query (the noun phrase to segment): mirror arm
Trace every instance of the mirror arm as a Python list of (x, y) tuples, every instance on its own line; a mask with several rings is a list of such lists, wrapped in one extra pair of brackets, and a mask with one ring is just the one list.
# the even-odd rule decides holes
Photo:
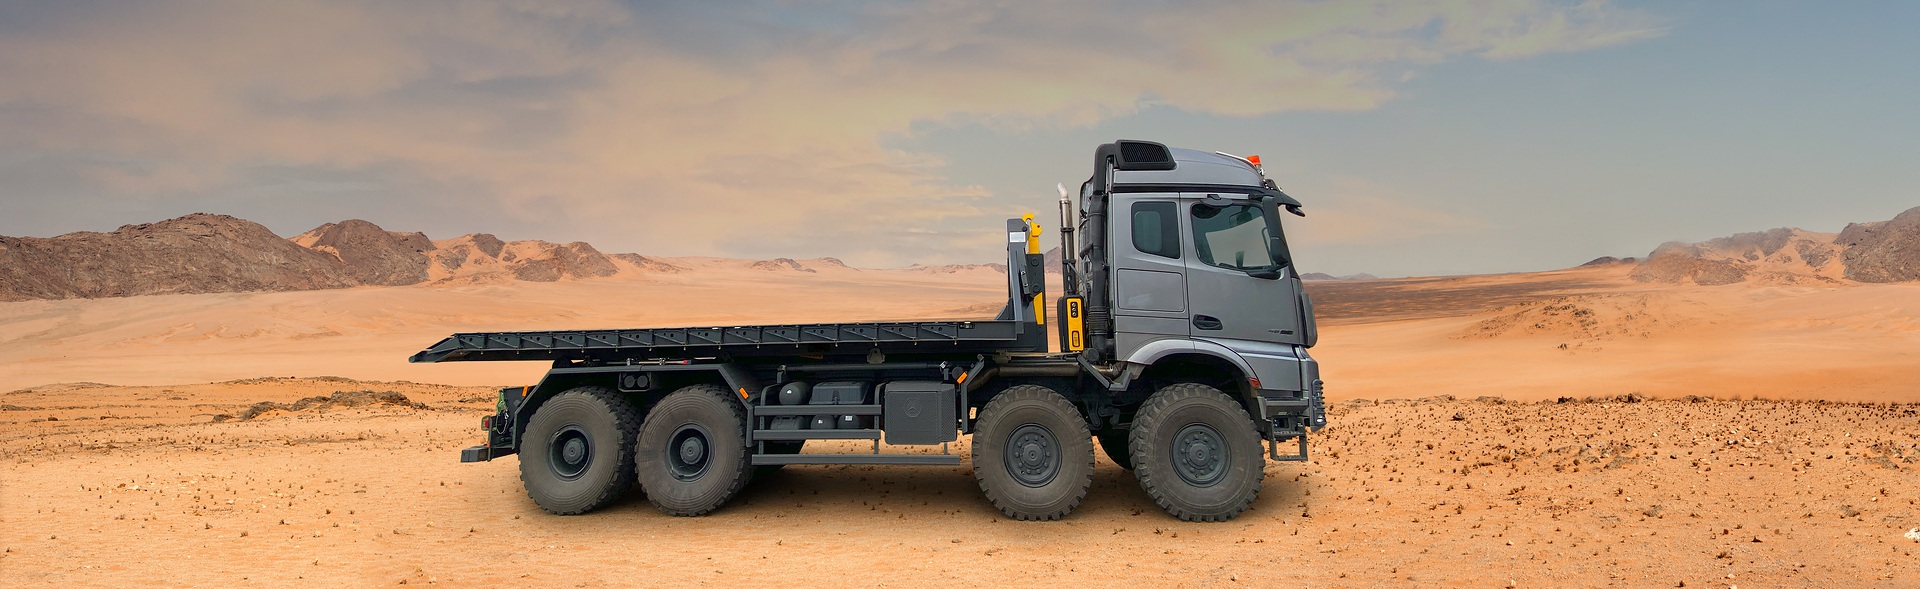
[[(1268, 238), (1268, 247), (1274, 263), (1281, 268), (1293, 265), (1290, 254), (1284, 240), (1283, 230), (1279, 224), (1280, 220), (1277, 213), (1280, 204), (1279, 199), (1272, 197), (1262, 197), (1261, 203), (1270, 225)], [(1287, 204), (1288, 211), (1298, 213), (1296, 205)]]

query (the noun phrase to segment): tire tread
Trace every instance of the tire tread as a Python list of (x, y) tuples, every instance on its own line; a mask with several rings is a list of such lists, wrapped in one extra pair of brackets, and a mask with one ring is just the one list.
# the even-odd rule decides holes
[[(1232, 428), (1244, 428), (1238, 432), (1258, 440), (1259, 436), (1252, 419), (1238, 403), (1216, 388), (1198, 383), (1176, 383), (1165, 387), (1154, 393), (1142, 406), (1136, 415), (1129, 443), (1135, 473), (1143, 489), (1156, 503), (1170, 514), (1184, 521), (1197, 522), (1222, 522), (1231, 520), (1248, 508), (1257, 497), (1265, 474), (1265, 458), (1260, 453), (1260, 468), (1255, 468), (1249, 488), (1236, 503), (1218, 511), (1200, 512), (1181, 506), (1165, 488), (1170, 484), (1182, 484), (1177, 475), (1170, 472), (1161, 472), (1160, 457), (1154, 453), (1167, 450), (1144, 439), (1163, 425), (1169, 411), (1182, 404), (1196, 402), (1224, 403), (1233, 407), (1233, 412), (1240, 417)], [(1162, 478), (1173, 477), (1172, 482), (1163, 484)], [(1223, 430), (1222, 435), (1231, 435)]]
[[(744, 437), (737, 460), (739, 465), (734, 476), (718, 499), (708, 504), (685, 508), (663, 504), (654, 492), (648, 491), (648, 500), (659, 510), (670, 515), (685, 517), (701, 516), (716, 510), (740, 492), (752, 477), (756, 470), (750, 465), (750, 457), (753, 450), (751, 443), (744, 442), (745, 429), (738, 432)], [(660, 402), (664, 404), (681, 395), (707, 394), (718, 398), (732, 413), (736, 423), (745, 424), (746, 416), (741, 404), (735, 401), (732, 393), (724, 387), (711, 384), (702, 384), (684, 387), (670, 394)], [(713, 460), (720, 460), (717, 455)], [(720, 435), (720, 431), (713, 434)]]
[[(609, 388), (588, 386), (569, 389), (550, 397), (545, 403), (550, 403), (568, 395), (582, 395), (600, 403), (613, 418), (616, 431), (620, 432), (620, 441), (614, 455), (618, 462), (614, 478), (595, 499), (576, 509), (556, 509), (541, 504), (542, 509), (556, 515), (578, 515), (602, 508), (618, 499), (632, 488), (637, 479), (635, 463), (633, 457), (641, 420), (639, 410), (623, 396)], [(538, 498), (527, 485), (527, 456), (522, 455), (520, 477), (531, 498), (539, 505)]]
[[(1020, 401), (1036, 401), (1049, 405), (1058, 413), (1071, 416), (1069, 422), (1077, 426), (1055, 435), (1064, 449), (1073, 445), (1072, 440), (1077, 439), (1088, 445), (1084, 453), (1086, 476), (1082, 477), (1070, 500), (1062, 507), (1049, 512), (1037, 513), (1024, 511), (983, 476), (983, 468), (999, 468), (1003, 457), (997, 455), (982, 457), (979, 433), (989, 428), (976, 427), (972, 447), (973, 469), (976, 479), (988, 501), (1008, 517), (1020, 521), (1054, 521), (1066, 516), (1084, 500), (1091, 485), (1091, 475), (1095, 462), (1091, 449), (1092, 435), (1078, 409), (1059, 393), (1040, 385), (1016, 385), (1001, 392), (979, 410), (983, 420), (998, 418), (1004, 406)], [(1072, 468), (1063, 455), (1062, 476)]]

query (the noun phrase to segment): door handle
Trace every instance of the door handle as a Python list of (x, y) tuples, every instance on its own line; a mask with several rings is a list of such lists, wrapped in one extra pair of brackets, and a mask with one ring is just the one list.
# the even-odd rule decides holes
[(1194, 315), (1192, 319), (1192, 324), (1195, 328), (1203, 330), (1219, 330), (1223, 329), (1223, 323), (1217, 318), (1206, 315)]

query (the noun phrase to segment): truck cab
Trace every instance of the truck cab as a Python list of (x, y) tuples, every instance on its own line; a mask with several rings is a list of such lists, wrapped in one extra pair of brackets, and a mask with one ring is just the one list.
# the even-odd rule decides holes
[[(1079, 249), (1078, 268), (1067, 275), (1067, 292), (1086, 299), (1090, 319), (1100, 316), (1103, 304), (1110, 321), (1092, 320), (1085, 356), (1094, 364), (1136, 378), (1152, 372), (1205, 372), (1242, 375), (1244, 382), (1220, 383), (1223, 390), (1240, 391), (1249, 411), (1265, 423), (1263, 433), (1325, 426), (1317, 364), (1306, 351), (1318, 341), (1311, 301), (1303, 289), (1285, 236), (1282, 211), (1301, 216), (1301, 205), (1264, 176), (1257, 159), (1122, 140), (1102, 147), (1093, 177), (1081, 186), (1077, 233), (1090, 236)], [(1105, 237), (1094, 223), (1104, 218)]]

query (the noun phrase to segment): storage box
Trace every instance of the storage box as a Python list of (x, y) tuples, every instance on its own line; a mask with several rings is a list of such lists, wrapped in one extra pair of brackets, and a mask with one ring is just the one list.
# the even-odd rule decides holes
[(836, 381), (816, 384), (812, 388), (808, 403), (818, 405), (823, 404), (857, 405), (866, 403), (868, 383), (855, 381)]
[(884, 384), (879, 394), (883, 403), (882, 428), (885, 433), (885, 441), (890, 444), (917, 445), (946, 443), (957, 439), (957, 392), (955, 385), (934, 381), (892, 381)]

